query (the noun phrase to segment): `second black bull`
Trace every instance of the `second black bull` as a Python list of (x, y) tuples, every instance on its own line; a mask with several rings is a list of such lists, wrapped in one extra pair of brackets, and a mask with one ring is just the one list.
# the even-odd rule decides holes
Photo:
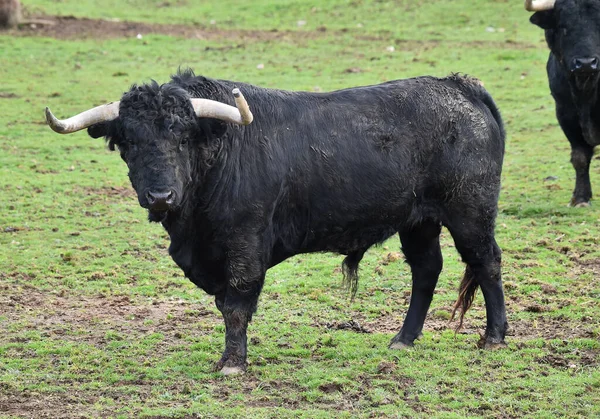
[(530, 18), (532, 22), (545, 30), (545, 37), (550, 50), (547, 66), (550, 91), (555, 101), (557, 119), (571, 146), (571, 161), (576, 173), (575, 187), (571, 199), (571, 206), (589, 206), (592, 196), (592, 191), (589, 172), (594, 149), (600, 142), (600, 0), (526, 0), (525, 5), (527, 10), (535, 12)]
[[(476, 79), (455, 75), (445, 78), (422, 77), (325, 93), (290, 92), (195, 76), (190, 70), (175, 75), (169, 83), (134, 86), (117, 102), (95, 108), (60, 122), (47, 109), (47, 120), (56, 132), (69, 133), (87, 127), (91, 137), (105, 136), (111, 149), (117, 148), (129, 169), (129, 176), (141, 205), (149, 210), (149, 220), (162, 223), (171, 238), (169, 253), (190, 280), (214, 297), (226, 325), (225, 350), (216, 368), (227, 374), (241, 372), (246, 368), (248, 323), (256, 309), (267, 269), (294, 255), (307, 252), (330, 251), (347, 255), (343, 265), (346, 280), (355, 293), (358, 265), (367, 249), (399, 232), (402, 249), (412, 272), (412, 297), (404, 324), (389, 346), (395, 349), (411, 346), (421, 332), (443, 263), (439, 240), (442, 225), (448, 228), (466, 267), (455, 309), (460, 310), (460, 320), (471, 304), (477, 287), (482, 287), (488, 320), (480, 345), (487, 348), (503, 345), (507, 326), (501, 278), (501, 253), (494, 236), (505, 136), (502, 121), (493, 100)], [(255, 119), (239, 94), (234, 109), (231, 91), (237, 87), (245, 94)]]

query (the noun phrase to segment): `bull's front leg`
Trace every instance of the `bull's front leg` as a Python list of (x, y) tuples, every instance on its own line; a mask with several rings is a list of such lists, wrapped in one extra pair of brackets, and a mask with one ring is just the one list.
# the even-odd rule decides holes
[[(579, 207), (584, 206), (589, 206), (592, 196), (592, 191), (589, 173), (590, 164), (593, 154), (594, 147), (590, 145), (600, 141), (600, 129), (596, 125), (595, 119), (590, 116), (590, 110), (587, 106), (580, 109), (578, 114), (575, 105), (565, 104), (557, 102), (556, 112), (558, 120), (562, 129), (571, 145), (571, 162), (576, 174), (575, 181), (575, 186), (570, 203), (571, 206)], [(587, 136), (589, 143), (585, 140)]]
[(225, 375), (236, 374), (245, 372), (247, 364), (246, 360), (247, 354), (247, 328), (257, 307), (258, 299), (263, 285), (266, 270), (260, 258), (260, 252), (253, 251), (249, 252), (247, 248), (242, 252), (232, 252), (228, 253), (227, 270), (227, 288), (224, 293), (218, 294), (215, 299), (217, 307), (222, 313), (226, 327), (225, 342), (225, 349), (221, 358), (216, 365), (216, 369)]
[(571, 201), (571, 205), (576, 207), (589, 206), (592, 196), (592, 191), (589, 173), (590, 163), (593, 156), (593, 147), (586, 144), (572, 144), (571, 161), (576, 173), (576, 182)]

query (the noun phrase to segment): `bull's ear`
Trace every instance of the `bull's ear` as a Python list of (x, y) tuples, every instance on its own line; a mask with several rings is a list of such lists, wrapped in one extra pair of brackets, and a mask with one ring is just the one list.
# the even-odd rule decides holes
[(204, 136), (208, 138), (219, 138), (223, 136), (227, 131), (227, 125), (224, 121), (216, 119), (210, 118), (197, 118), (199, 128), (200, 128)]
[(89, 136), (93, 138), (105, 137), (108, 133), (109, 122), (102, 122), (90, 126), (87, 130)]
[(551, 29), (555, 27), (554, 10), (547, 10), (545, 11), (539, 11), (534, 13), (530, 18), (530, 22), (544, 29)]

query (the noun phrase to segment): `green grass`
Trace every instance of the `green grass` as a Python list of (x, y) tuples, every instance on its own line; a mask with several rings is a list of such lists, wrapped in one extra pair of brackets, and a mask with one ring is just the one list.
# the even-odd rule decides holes
[[(108, 2), (36, 0), (24, 3), (29, 13), (190, 25), (215, 34), (209, 39), (185, 39), (164, 34), (144, 34), (143, 39), (116, 37), (101, 39), (58, 39), (0, 33), (0, 312), (0, 417), (344, 417), (600, 417), (600, 323), (598, 317), (600, 254), (597, 243), (600, 230), (598, 207), (567, 208), (574, 182), (567, 142), (557, 124), (545, 74), (546, 49), (541, 31), (529, 23), (521, 4), (502, 1), (287, 1), (221, 2), (146, 1)], [(212, 300), (183, 277), (167, 254), (168, 238), (160, 226), (148, 224), (127, 179), (125, 165), (98, 140), (91, 140), (84, 132), (67, 136), (54, 135), (43, 123), (43, 108), (48, 105), (60, 117), (118, 98), (131, 84), (152, 79), (163, 83), (180, 65), (193, 67), (198, 74), (286, 89), (327, 90), (425, 74), (467, 73), (481, 78), (501, 109), (509, 133), (496, 237), (503, 250), (503, 273), (510, 327), (509, 349), (492, 352), (478, 351), (475, 345), (486, 322), (481, 295), (467, 315), (463, 331), (455, 334), (448, 319), (463, 268), (448, 232), (443, 233), (444, 268), (422, 338), (413, 349), (403, 352), (387, 350), (387, 343), (400, 326), (409, 303), (410, 274), (400, 256), (397, 238), (369, 251), (361, 265), (359, 293), (351, 302), (341, 284), (341, 256), (328, 254), (299, 255), (270, 270), (257, 313), (249, 329), (249, 371), (242, 377), (223, 377), (211, 371), (223, 348), (225, 330)], [(592, 185), (600, 188), (600, 161), (592, 163)], [(371, 333), (359, 333), (342, 327), (352, 319)]]

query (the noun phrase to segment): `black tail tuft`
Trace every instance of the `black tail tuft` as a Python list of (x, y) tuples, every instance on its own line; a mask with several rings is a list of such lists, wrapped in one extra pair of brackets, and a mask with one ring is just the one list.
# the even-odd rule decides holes
[(358, 270), (359, 264), (365, 252), (366, 251), (358, 251), (349, 254), (344, 260), (342, 264), (342, 271), (344, 279), (344, 284), (347, 290), (348, 289), (353, 300), (357, 292), (358, 284)]
[(457, 310), (460, 309), (459, 323), (455, 330), (458, 331), (462, 327), (464, 316), (471, 306), (474, 300), (478, 285), (470, 268), (467, 266), (459, 288), (459, 297), (454, 305), (450, 321), (453, 321)]

